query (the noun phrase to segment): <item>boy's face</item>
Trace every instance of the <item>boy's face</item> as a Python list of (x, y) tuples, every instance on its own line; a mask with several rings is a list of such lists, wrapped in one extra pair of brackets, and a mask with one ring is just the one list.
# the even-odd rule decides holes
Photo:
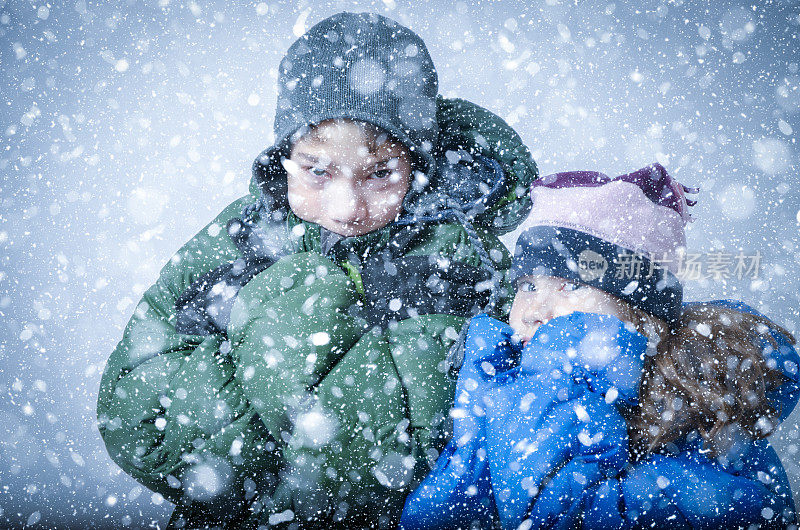
[(509, 324), (525, 344), (532, 338), (539, 326), (556, 317), (578, 312), (612, 315), (624, 321), (632, 321), (634, 316), (628, 304), (620, 299), (599, 289), (583, 284), (551, 276), (527, 276), (517, 280), (517, 290), (509, 316)]
[(396, 219), (402, 208), (403, 200), (409, 188), (412, 170), (410, 153), (404, 145), (381, 131), (350, 120), (325, 120), (293, 144), (289, 158), (283, 161), (288, 177), (288, 202), (293, 212), (303, 220), (318, 224), (337, 234), (348, 237), (362, 235), (380, 229)]

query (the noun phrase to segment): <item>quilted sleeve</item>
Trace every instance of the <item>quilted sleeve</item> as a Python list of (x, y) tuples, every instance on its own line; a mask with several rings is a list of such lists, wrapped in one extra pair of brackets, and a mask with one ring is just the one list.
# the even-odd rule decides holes
[(111, 354), (102, 377), (97, 403), (98, 427), (112, 460), (139, 482), (176, 504), (195, 503), (214, 505), (223, 519), (239, 512), (244, 501), (251, 496), (256, 486), (253, 479), (259, 470), (274, 470), (275, 456), (266, 431), (233, 376), (234, 366), (220, 353), (221, 337), (184, 335), (175, 331), (175, 301), (186, 288), (200, 276), (223, 262), (235, 259), (237, 254), (224, 229), (226, 222), (239, 213), (243, 205), (255, 199), (246, 195), (233, 203), (178, 251), (162, 269), (156, 282), (144, 293), (124, 331), (122, 339)]

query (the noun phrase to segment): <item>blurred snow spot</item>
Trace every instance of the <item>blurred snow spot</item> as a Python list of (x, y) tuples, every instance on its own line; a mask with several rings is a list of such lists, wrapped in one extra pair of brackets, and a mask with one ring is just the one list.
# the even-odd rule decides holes
[(301, 224), (299, 224), (292, 227), (291, 231), (294, 236), (298, 238), (303, 236), (305, 233), (305, 226)]
[(730, 184), (723, 192), (718, 195), (717, 200), (724, 215), (731, 219), (746, 219), (754, 212), (756, 205), (755, 193), (751, 188), (737, 184)]
[(255, 7), (257, 16), (263, 16), (268, 14), (269, 8), (268, 4), (267, 4), (263, 2), (259, 2)]
[(20, 341), (26, 341), (30, 340), (33, 336), (33, 333), (34, 329), (30, 324), (26, 324), (19, 336)]
[(621, 291), (621, 294), (625, 295), (629, 295), (633, 293), (638, 287), (639, 285), (638, 281), (631, 281), (631, 282), (627, 284), (625, 288)]
[(81, 466), (81, 467), (85, 465), (85, 461), (81, 455), (75, 452), (71, 452), (70, 454), (71, 458), (76, 465)]
[(26, 50), (22, 47), (21, 43), (17, 42), (18, 43), (13, 43), (12, 47), (16, 57), (16, 59), (20, 60), (24, 58), (27, 54)]
[(146, 187), (138, 187), (132, 191), (126, 202), (126, 208), (130, 219), (139, 224), (150, 224), (156, 221), (160, 217), (170, 198), (168, 191)]
[(243, 445), (243, 441), (241, 438), (237, 438), (232, 442), (229, 454), (233, 456), (239, 456), (241, 453)]
[(386, 72), (384, 68), (378, 61), (368, 58), (357, 60), (348, 71), (348, 82), (352, 89), (365, 96), (368, 96), (380, 90), (383, 86), (386, 80)]
[(582, 430), (578, 435), (578, 439), (582, 445), (587, 446), (591, 446), (592, 444), (592, 438), (586, 430)]
[(337, 427), (337, 422), (335, 418), (330, 415), (325, 413), (320, 407), (316, 407), (310, 411), (299, 415), (295, 423), (295, 430), (294, 434), (295, 438), (300, 444), (313, 448), (318, 449), (330, 442), (336, 433)]
[(792, 135), (793, 131), (793, 130), (789, 123), (788, 123), (782, 119), (778, 119), (778, 127), (781, 133), (782, 133), (787, 136), (788, 136)]
[(125, 59), (124, 58), (116, 61), (115, 66), (115, 70), (121, 73), (126, 72), (129, 68), (129, 62)]
[(705, 337), (708, 337), (711, 333), (711, 329), (709, 325), (705, 323), (700, 323), (696, 325), (695, 330), (696, 332)]
[(41, 515), (39, 511), (33, 511), (35, 512), (31, 513), (27, 520), (26, 525), (28, 526), (32, 526), (36, 524), (40, 521), (41, 517)]
[(410, 468), (406, 465), (407, 461), (405, 457), (398, 453), (389, 453), (383, 457), (377, 465), (372, 469), (373, 473), (381, 485), (390, 489), (399, 489), (404, 487), (411, 482), (413, 474), (413, 462)]
[(212, 223), (208, 226), (207, 231), (208, 235), (212, 237), (216, 237), (220, 232), (222, 227), (218, 224), (216, 223)]
[(288, 509), (284, 511), (279, 513), (269, 514), (268, 521), (270, 525), (275, 526), (279, 525), (279, 524), (291, 521), (294, 519), (294, 512)]
[(731, 39), (739, 42), (747, 40), (754, 31), (756, 27), (754, 18), (751, 12), (744, 6), (740, 6), (729, 10), (722, 16), (719, 25), (722, 35)]
[(254, 106), (258, 105), (260, 101), (260, 97), (258, 94), (252, 93), (248, 96), (247, 102), (249, 106)]
[(521, 399), (519, 409), (523, 412), (527, 412), (530, 408), (530, 406), (535, 399), (536, 399), (536, 395), (528, 391)]
[(571, 39), (571, 31), (566, 25), (562, 24), (557, 24), (557, 30), (563, 42), (569, 42)]
[(136, 485), (138, 486), (134, 486), (128, 494), (127, 499), (130, 501), (134, 501), (138, 499), (144, 491), (143, 487)]
[(322, 346), (328, 344), (330, 341), (330, 335), (326, 332), (318, 332), (311, 335), (311, 340), (313, 345), (318, 346)]
[(585, 407), (579, 404), (574, 404), (574, 411), (576, 415), (581, 422), (587, 423), (591, 421), (591, 418), (587, 411)]
[(204, 462), (196, 464), (189, 468), (183, 476), (182, 484), (185, 492), (191, 499), (202, 501), (206, 501), (211, 499), (222, 492), (228, 486), (228, 479), (231, 475), (232, 471), (231, 465), (226, 461), (220, 458), (210, 458)]
[(671, 481), (667, 478), (663, 476), (659, 476), (656, 481), (658, 486), (660, 489), (664, 489), (669, 486), (670, 482)]
[(606, 367), (610, 362), (619, 357), (621, 350), (620, 345), (617, 343), (616, 336), (611, 329), (600, 329), (591, 331), (578, 343), (578, 360), (581, 365), (585, 365), (591, 370)]
[(793, 113), (800, 112), (800, 76), (787, 76), (775, 89), (777, 103), (788, 112)]
[(494, 376), (496, 372), (495, 368), (490, 362), (486, 361), (482, 361), (480, 366), (484, 373), (490, 377)]
[(792, 162), (792, 150), (788, 143), (780, 139), (772, 138), (764, 138), (753, 142), (753, 161), (756, 167), (767, 174), (772, 175), (781, 173), (788, 169)]
[(308, 17), (311, 12), (311, 8), (307, 8), (299, 15), (292, 28), (292, 32), (295, 37), (299, 37), (303, 35), (306, 31), (306, 21)]

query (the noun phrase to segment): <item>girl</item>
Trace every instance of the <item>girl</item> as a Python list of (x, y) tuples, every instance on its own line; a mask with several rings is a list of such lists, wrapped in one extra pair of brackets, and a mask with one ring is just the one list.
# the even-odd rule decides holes
[(659, 164), (613, 179), (597, 172), (570, 172), (544, 177), (532, 186), (533, 211), (528, 228), (518, 239), (510, 276), (518, 287), (507, 325), (486, 315), (475, 316), (470, 325), (456, 391), (453, 438), (439, 458), (436, 468), (407, 500), (401, 524), (403, 528), (491, 527), (518, 528), (782, 528), (797, 521), (789, 485), (779, 459), (766, 440), (798, 401), (798, 358), (791, 334), (744, 304), (727, 301), (682, 304), (682, 287), (677, 277), (679, 257), (685, 246), (684, 225), (689, 218), (684, 189)]
[(534, 162), (518, 135), (497, 116), (471, 103), (439, 97), (436, 71), (423, 41), (409, 29), (378, 14), (344, 12), (320, 21), (290, 47), (279, 68), (274, 142), (254, 162), (250, 193), (232, 204), (177, 252), (142, 298), (104, 372), (98, 399), (98, 425), (112, 459), (135, 479), (176, 504), (169, 528), (396, 527), (410, 486), (425, 476), (447, 437), (445, 420), (454, 387), (440, 367), (463, 324), (482, 308), (491, 311), (500, 295), (495, 285), (511, 259), (497, 236), (518, 226), (531, 206), (525, 188), (538, 176)]

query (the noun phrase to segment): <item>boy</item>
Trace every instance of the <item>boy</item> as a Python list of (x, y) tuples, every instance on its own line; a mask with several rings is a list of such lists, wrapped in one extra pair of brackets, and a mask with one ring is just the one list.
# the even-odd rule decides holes
[(408, 29), (379, 15), (342, 13), (321, 21), (292, 45), (281, 63), (275, 124), (276, 142), (255, 160), (249, 194), (233, 203), (177, 252), (142, 298), (106, 368), (98, 400), (99, 427), (112, 459), (137, 480), (177, 504), (169, 527), (256, 527), (260, 525), (364, 527), (396, 527), (405, 495), (428, 470), (447, 438), (446, 414), (454, 392), (444, 360), (466, 318), (503, 300), (497, 282), (510, 257), (496, 236), (514, 229), (531, 207), (524, 190), (537, 176), (535, 163), (515, 132), (496, 116), (466, 101), (440, 98), (435, 69), (422, 40)]

